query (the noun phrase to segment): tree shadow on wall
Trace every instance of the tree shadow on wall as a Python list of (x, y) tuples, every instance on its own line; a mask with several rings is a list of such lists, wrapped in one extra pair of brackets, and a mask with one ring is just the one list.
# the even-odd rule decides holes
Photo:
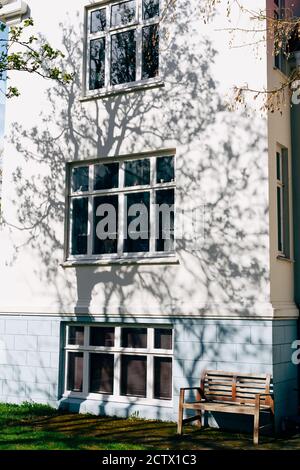
[[(95, 320), (95, 314), (101, 315), (101, 321), (137, 321), (138, 315), (152, 325), (151, 315), (166, 317), (166, 323), (174, 324), (175, 332), (183, 330), (198, 345), (189, 362), (175, 348), (175, 353), (182, 376), (192, 385), (199, 376), (198, 363), (205, 361), (216, 367), (225, 361), (218, 343), (207, 339), (209, 325), (196, 326), (196, 317), (211, 311), (216, 317), (229, 309), (250, 317), (257, 303), (265, 301), (268, 282), (267, 268), (265, 261), (268, 248), (268, 210), (265, 192), (267, 174), (265, 136), (260, 128), (261, 120), (250, 119), (242, 112), (230, 112), (224, 108), (211, 68), (217, 57), (209, 40), (199, 34), (196, 21), (186, 22), (184, 18), (195, 16), (188, 1), (183, 1), (182, 6), (185, 10), (172, 26), (173, 33), (164, 39), (161, 56), (161, 73), (165, 87), (124, 94), (86, 102), (80, 101), (81, 89), (81, 78), (79, 74), (82, 58), (77, 26), (61, 26), (66, 64), (75, 72), (75, 78), (70, 86), (55, 84), (48, 89), (47, 98), (52, 109), (36, 127), (29, 129), (16, 123), (12, 131), (11, 140), (19, 154), (24, 157), (24, 165), (33, 164), (34, 172), (30, 177), (24, 177), (22, 164), (15, 169), (12, 180), (16, 193), (14, 204), (18, 211), (18, 229), (10, 227), (12, 238), (15, 231), (24, 231), (24, 242), (15, 248), (16, 259), (24, 250), (39, 262), (34, 276), (51, 291), (51, 298), (61, 313), (73, 313), (75, 318)], [(63, 227), (65, 219), (65, 170), (67, 162), (159, 150), (163, 148), (177, 148), (176, 187), (176, 204), (180, 207), (204, 207), (205, 219), (202, 235), (196, 233), (197, 243), (184, 237), (176, 241), (177, 264), (139, 265), (82, 266), (68, 269), (62, 268), (64, 245)], [(215, 325), (224, 344), (231, 342), (239, 329), (233, 323), (230, 327), (217, 319)], [(128, 416), (134, 408), (134, 401), (128, 405)], [(254, 353), (258, 358), (262, 345), (258, 345)], [(233, 363), (238, 360), (235, 352), (229, 362)], [(192, 217), (192, 211), (186, 211), (186, 218)], [(184, 318), (181, 314), (188, 314), (190, 319)], [(100, 409), (105, 411), (105, 402)]]

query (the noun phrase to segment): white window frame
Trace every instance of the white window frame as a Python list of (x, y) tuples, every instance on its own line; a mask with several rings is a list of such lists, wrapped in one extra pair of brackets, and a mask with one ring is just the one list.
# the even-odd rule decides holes
[[(64, 366), (64, 398), (76, 398), (110, 402), (124, 403), (145, 404), (173, 408), (173, 397), (174, 343), (174, 328), (170, 325), (159, 325), (151, 326), (142, 324), (134, 325), (128, 324), (118, 325), (106, 323), (97, 324), (71, 323), (66, 326), (66, 330), (64, 350), (65, 357)], [(147, 370), (146, 397), (138, 397), (121, 395), (121, 355), (147, 356)], [(89, 353), (114, 353), (114, 365), (113, 394), (95, 393), (89, 393), (88, 389), (89, 387), (90, 372), (89, 367)], [(172, 359), (172, 381), (171, 385), (172, 395), (172, 399), (154, 398), (154, 357), (164, 357)], [(83, 353), (83, 383), (82, 392), (69, 391), (67, 388), (68, 378), (68, 352), (78, 352)], [(134, 329), (147, 328), (147, 348), (127, 348), (121, 347), (121, 332), (122, 328), (130, 328)], [(96, 328), (99, 327), (115, 327), (115, 343), (114, 347), (90, 346), (90, 328)], [(172, 330), (172, 349), (155, 349), (154, 346), (155, 329), (161, 329)], [(69, 330), (71, 326), (76, 327), (84, 327), (84, 344), (81, 346), (68, 344)]]
[[(277, 232), (277, 254), (279, 258), (283, 258), (290, 259), (291, 242), (290, 235), (290, 207), (289, 202), (287, 208), (285, 201), (291, 201), (290, 200), (290, 196), (289, 173), (290, 169), (289, 152), (283, 147), (278, 146), (276, 150), (276, 210)], [(280, 194), (279, 202), (280, 206), (280, 221), (279, 219), (278, 194), (278, 190)], [(281, 250), (279, 247), (279, 238), (278, 236), (280, 230), (281, 242)], [(278, 178), (278, 157), (279, 159), (279, 170), (280, 174)], [(287, 158), (287, 164), (285, 167), (283, 160)], [(287, 188), (285, 184), (285, 178), (287, 182)], [(287, 167), (288, 174), (285, 174)], [(289, 227), (285, 227), (287, 223)], [(287, 229), (288, 236), (287, 237), (286, 230)]]
[[(85, 44), (84, 65), (83, 69), (84, 73), (84, 85), (83, 96), (90, 97), (108, 94), (112, 92), (121, 92), (133, 88), (139, 88), (145, 85), (151, 85), (160, 82), (159, 74), (155, 77), (147, 79), (142, 79), (142, 29), (147, 26), (155, 25), (160, 23), (160, 16), (155, 17), (148, 20), (143, 20), (143, 9), (142, 0), (136, 0), (136, 15), (135, 20), (128, 24), (110, 27), (111, 12), (111, 7), (127, 0), (100, 0), (97, 4), (85, 7)], [(114, 85), (110, 85), (111, 36), (120, 32), (125, 32), (131, 30), (136, 30), (136, 81)], [(90, 76), (90, 41), (101, 38), (105, 38), (105, 87), (94, 90), (89, 90)], [(106, 21), (107, 25), (104, 31), (95, 33), (91, 33), (91, 13), (106, 7)], [(162, 10), (162, 0), (160, 0), (160, 14)]]
[[(278, 178), (278, 174), (276, 174), (276, 190), (277, 216), (277, 224), (278, 228), (277, 233), (278, 240), (277, 241), (277, 250), (279, 255), (284, 256), (284, 200), (283, 189), (284, 191), (283, 176), (283, 171), (282, 152), (277, 150), (276, 155), (276, 173), (278, 172), (278, 158), (279, 160), (279, 169), (280, 175)], [(279, 238), (278, 236), (280, 230), (281, 244), (282, 248), (280, 251), (279, 244)], [(279, 200), (280, 207), (278, 207), (278, 190), (280, 194), (280, 202)], [(280, 208), (280, 220), (278, 216), (279, 212)]]
[[(148, 258), (173, 258), (176, 252), (176, 157), (174, 152), (165, 151), (165, 152), (147, 154), (113, 158), (112, 157), (91, 161), (71, 163), (67, 169), (68, 175), (68, 199), (66, 212), (67, 222), (66, 226), (67, 232), (67, 244), (65, 256), (65, 261), (92, 261), (103, 260), (103, 261), (132, 259), (136, 260)], [(124, 220), (125, 194), (138, 193), (141, 192), (150, 192), (150, 200), (149, 231), (150, 235), (149, 244), (149, 251), (145, 252), (133, 252), (127, 253), (122, 250), (124, 242)], [(118, 216), (118, 248), (117, 253), (111, 254), (93, 254), (94, 229), (93, 210), (93, 198), (96, 196), (106, 196), (109, 195), (119, 195), (120, 198)], [(174, 189), (174, 246), (172, 251), (156, 251), (156, 241), (155, 237), (156, 231), (155, 202), (155, 194), (157, 190)], [(88, 225), (87, 254), (83, 254), (75, 255), (71, 253), (72, 241), (72, 226), (71, 203), (72, 199), (88, 197)], [(127, 187), (124, 186), (124, 168), (125, 162), (140, 159), (150, 159), (150, 184)], [(106, 164), (119, 162), (119, 184), (118, 188), (99, 190), (94, 190), (94, 167), (98, 164)], [(156, 183), (156, 160), (162, 157), (173, 157), (174, 165), (174, 173), (175, 177), (174, 181), (166, 183)], [(85, 167), (89, 165), (89, 189), (87, 192), (71, 193), (71, 173), (73, 168)]]

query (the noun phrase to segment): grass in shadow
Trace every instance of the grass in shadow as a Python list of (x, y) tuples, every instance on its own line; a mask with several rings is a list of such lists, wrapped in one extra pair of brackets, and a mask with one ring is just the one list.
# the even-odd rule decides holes
[(0, 423), (1, 427), (0, 444), (0, 450), (146, 450), (170, 449), (183, 450), (190, 450), (205, 449), (209, 450), (244, 449), (259, 449), (263, 450), (288, 449), (300, 449), (300, 436), (276, 439), (272, 437), (261, 436), (261, 444), (257, 447), (253, 447), (251, 435), (221, 431), (216, 429), (206, 428), (199, 431), (189, 425), (185, 429), (185, 434), (181, 436), (176, 436), (176, 424), (156, 421), (149, 421), (138, 419), (124, 419), (75, 414), (55, 410), (47, 406), (25, 403), (21, 406), (0, 404)]

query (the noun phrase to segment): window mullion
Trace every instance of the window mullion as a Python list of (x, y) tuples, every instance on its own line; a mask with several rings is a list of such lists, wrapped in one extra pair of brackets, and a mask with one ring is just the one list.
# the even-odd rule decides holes
[[(93, 230), (93, 196), (89, 196), (88, 199), (88, 252), (88, 256), (91, 256), (93, 251), (93, 235), (94, 237)], [(90, 194), (93, 190), (94, 186), (94, 166), (90, 164), (89, 169), (89, 188)]]
[[(121, 387), (120, 383), (121, 377), (121, 355), (119, 352), (115, 352), (114, 355), (114, 380), (113, 395), (115, 395), (119, 396), (121, 393)], [(121, 344), (121, 327), (115, 327), (115, 348), (120, 348)]]
[(86, 327), (88, 326), (84, 327), (84, 347), (87, 348), (89, 346), (90, 342), (90, 327)]
[(72, 241), (73, 221), (73, 208), (72, 210), (73, 201), (71, 197), (72, 196), (68, 196), (68, 202), (69, 200), (68, 209), (69, 213), (68, 228), (68, 240), (67, 253), (67, 257), (71, 256), (72, 254), (73, 247), (72, 246)]
[(154, 395), (154, 358), (153, 354), (154, 348), (154, 329), (152, 328), (148, 328), (147, 333), (147, 352), (148, 350), (147, 359), (147, 388), (146, 397), (150, 399), (152, 399)]
[(87, 396), (89, 392), (89, 352), (85, 351), (84, 350), (83, 357), (83, 378), (82, 393), (85, 395), (83, 396)]
[(152, 328), (148, 328), (147, 331), (147, 349), (149, 352), (153, 352), (154, 348), (154, 329)]
[(106, 51), (105, 58), (105, 87), (109, 88), (108, 87), (110, 86), (111, 66), (111, 34), (109, 33), (105, 35), (106, 41), (105, 49)]
[(67, 392), (68, 390), (68, 380), (69, 362), (69, 352), (67, 349), (65, 352), (65, 365), (64, 382), (64, 391)]
[(154, 385), (154, 356), (150, 354), (148, 354), (147, 357), (147, 381), (146, 398), (151, 399), (153, 399), (154, 393), (154, 389), (153, 391)]
[(121, 394), (121, 382), (120, 384), (121, 378), (121, 354), (116, 352), (114, 354), (114, 369), (113, 388), (113, 395), (120, 396)]
[(86, 66), (87, 74), (85, 88), (86, 86), (86, 91), (89, 91), (90, 89), (90, 85), (91, 81), (90, 76), (91, 78), (91, 56), (90, 58), (91, 50), (91, 41), (89, 37), (88, 36), (87, 43), (87, 49), (86, 62), (87, 60)]
[[(119, 210), (118, 211), (118, 246), (117, 248), (119, 257), (120, 256), (122, 256), (123, 252), (124, 235), (125, 219), (125, 202), (126, 198), (124, 193), (120, 193), (118, 197), (118, 206)], [(124, 180), (125, 170), (124, 172), (125, 165), (124, 161), (119, 163), (119, 188), (123, 188), (124, 186)]]
[(152, 253), (156, 251), (155, 241), (156, 239), (156, 226), (155, 195), (155, 191), (153, 188), (154, 184), (155, 186), (156, 178), (156, 158), (151, 158), (150, 161), (150, 165), (151, 165), (150, 169), (151, 181), (150, 179), (151, 188), (152, 188), (150, 192), (150, 236), (149, 251)]
[(136, 29), (136, 80), (139, 81), (142, 79), (142, 28), (143, 27), (139, 26)]

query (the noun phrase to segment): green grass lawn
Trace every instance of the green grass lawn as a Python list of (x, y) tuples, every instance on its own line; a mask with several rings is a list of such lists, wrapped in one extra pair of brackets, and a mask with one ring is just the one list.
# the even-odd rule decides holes
[[(25, 403), (20, 406), (14, 405), (0, 404), (0, 450), (157, 450), (161, 449), (182, 450), (208, 449), (213, 450), (236, 449), (254, 449), (251, 435), (226, 432), (207, 428), (200, 431), (188, 426), (183, 437), (176, 436), (176, 424), (156, 421), (148, 421), (137, 419), (123, 419), (59, 412), (47, 406)], [(300, 435), (291, 437), (276, 439), (272, 437), (262, 437), (259, 449), (300, 449)]]

